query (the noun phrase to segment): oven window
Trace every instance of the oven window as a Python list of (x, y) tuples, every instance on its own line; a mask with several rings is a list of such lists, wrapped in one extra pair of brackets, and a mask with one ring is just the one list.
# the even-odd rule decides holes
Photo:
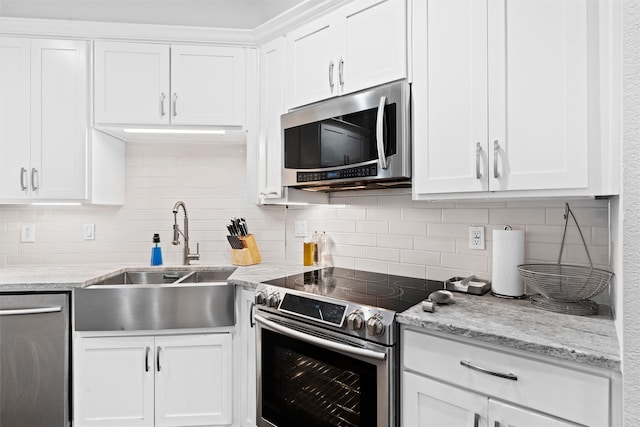
[(263, 329), (262, 336), (262, 417), (278, 427), (330, 427), (339, 426), (344, 427), (373, 426), (377, 425), (376, 412), (377, 387), (376, 380), (376, 366), (362, 361)]
[[(378, 159), (376, 138), (377, 108), (366, 110), (329, 119), (285, 129), (284, 134), (284, 157), (285, 167), (291, 169), (314, 169), (345, 166)], [(385, 107), (384, 116), (384, 150), (387, 157), (396, 154), (396, 104), (390, 104)]]

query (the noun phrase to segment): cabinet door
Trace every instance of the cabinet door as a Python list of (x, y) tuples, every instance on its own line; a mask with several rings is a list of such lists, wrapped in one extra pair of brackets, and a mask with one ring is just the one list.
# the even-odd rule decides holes
[(343, 38), (341, 34), (340, 21), (335, 14), (330, 14), (297, 29), (287, 35), (288, 90), (287, 97), (287, 108), (294, 108), (337, 95), (339, 91), (338, 73), (341, 56), (339, 49)]
[(86, 165), (88, 121), (88, 75), (87, 42), (67, 40), (31, 40), (31, 47), (31, 199), (48, 199), (79, 200), (86, 199)]
[(106, 338), (75, 338), (74, 343), (74, 426), (114, 426), (133, 427), (154, 425), (154, 400), (153, 337), (108, 337)]
[(0, 37), (0, 186), (0, 200), (10, 200), (25, 199), (29, 197), (29, 187), (28, 174), (30, 170), (30, 40), (25, 38), (16, 38)]
[(245, 92), (246, 81), (245, 54), (245, 48), (171, 45), (171, 124), (198, 125), (239, 126), (244, 125), (246, 99)]
[(239, 296), (238, 300), (240, 305), (238, 310), (239, 316), (238, 322), (239, 328), (240, 350), (240, 355), (237, 359), (240, 365), (238, 370), (240, 379), (238, 399), (239, 399), (239, 415), (241, 427), (256, 427), (256, 364), (255, 331), (253, 323), (253, 305), (255, 292), (243, 289), (238, 289)]
[(486, 2), (474, 0), (429, 0), (413, 2), (413, 114), (414, 140), (413, 191), (417, 194), (428, 194), (488, 191), (487, 162), (487, 36)]
[(577, 427), (580, 425), (563, 420), (521, 408), (505, 403), (489, 399), (488, 407), (489, 421), (489, 426), (496, 427)]
[(186, 426), (223, 425), (230, 424), (232, 420), (232, 343), (231, 334), (168, 336), (156, 336), (156, 426)]
[(286, 110), (284, 105), (285, 61), (285, 38), (281, 37), (262, 46), (260, 56), (260, 116), (258, 150), (258, 189), (260, 198), (282, 198), (281, 176), (282, 156), (282, 141), (280, 117)]
[(401, 424), (405, 427), (487, 427), (487, 397), (442, 383), (404, 370), (403, 374)]
[(588, 141), (590, 137), (588, 130), (588, 88), (594, 84), (589, 79), (587, 16), (587, 0), (488, 0), (489, 82), (489, 135), (491, 190), (514, 190), (576, 188), (586, 188), (588, 184)]
[(361, 0), (350, 4), (342, 11), (344, 23), (343, 41), (344, 65), (338, 64), (338, 80), (342, 93), (349, 93), (406, 77), (407, 52), (406, 13), (406, 0)]
[(95, 82), (95, 123), (100, 124), (120, 123), (125, 124), (170, 124), (170, 84), (169, 77), (170, 51), (168, 45), (154, 44), (110, 42), (95, 42)]

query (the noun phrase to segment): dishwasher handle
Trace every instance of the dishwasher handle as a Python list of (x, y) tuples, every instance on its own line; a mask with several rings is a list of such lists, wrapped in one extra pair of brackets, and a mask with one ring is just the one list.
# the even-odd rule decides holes
[(0, 310), (0, 316), (21, 315), (38, 314), (47, 313), (62, 312), (62, 306), (55, 306), (53, 307), (26, 308), (22, 309), (8, 309)]

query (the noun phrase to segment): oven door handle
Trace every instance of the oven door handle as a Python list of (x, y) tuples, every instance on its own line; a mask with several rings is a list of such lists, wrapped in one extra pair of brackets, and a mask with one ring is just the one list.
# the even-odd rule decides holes
[(385, 361), (387, 357), (387, 354), (366, 349), (362, 349), (320, 338), (297, 331), (278, 324), (256, 314), (254, 318), (256, 322), (284, 335), (293, 338), (326, 348), (334, 350), (351, 355), (363, 357), (380, 361)]

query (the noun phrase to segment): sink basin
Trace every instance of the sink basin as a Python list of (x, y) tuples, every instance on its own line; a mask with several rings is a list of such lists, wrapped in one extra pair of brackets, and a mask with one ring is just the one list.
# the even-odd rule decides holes
[(231, 327), (235, 325), (235, 289), (233, 285), (228, 285), (226, 280), (236, 268), (204, 268), (195, 269), (174, 270), (166, 269), (133, 269), (117, 272), (111, 275), (87, 282), (83, 287), (74, 289), (75, 331), (145, 331), (192, 328)]
[(153, 269), (149, 270), (145, 269), (128, 269), (124, 271), (120, 271), (99, 279), (89, 281), (82, 287), (87, 288), (103, 286), (126, 285), (163, 285), (189, 283), (226, 282), (227, 278), (235, 271), (235, 268), (221, 267), (223, 268), (175, 269)]
[(125, 271), (106, 278), (99, 282), (94, 283), (88, 286), (113, 285), (148, 284), (164, 284), (173, 283), (186, 275), (191, 274), (191, 271)]

